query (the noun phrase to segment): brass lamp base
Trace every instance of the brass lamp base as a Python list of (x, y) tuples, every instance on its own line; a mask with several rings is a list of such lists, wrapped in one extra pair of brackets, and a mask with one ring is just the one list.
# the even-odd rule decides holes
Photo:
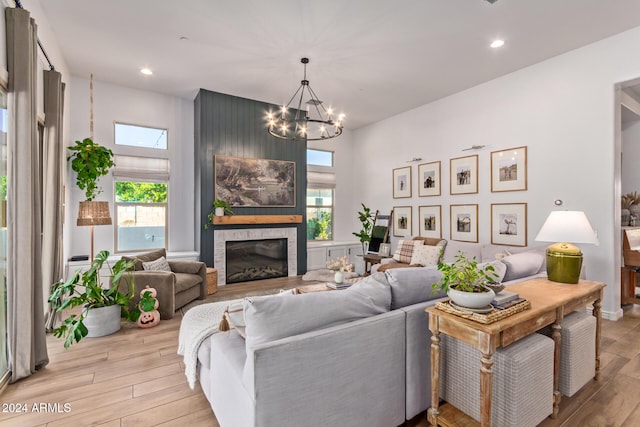
[(557, 243), (548, 247), (546, 253), (546, 258), (548, 279), (555, 282), (571, 284), (576, 284), (579, 282), (581, 269), (583, 258), (581, 251), (576, 246), (566, 243)]

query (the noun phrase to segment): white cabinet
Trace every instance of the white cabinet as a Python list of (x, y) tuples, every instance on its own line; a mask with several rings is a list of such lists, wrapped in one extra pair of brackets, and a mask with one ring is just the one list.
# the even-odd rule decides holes
[(307, 250), (307, 269), (308, 271), (326, 268), (326, 262), (331, 259), (335, 259), (340, 257), (347, 256), (349, 260), (354, 266), (355, 271), (361, 274), (364, 274), (364, 263), (362, 257), (362, 247), (360, 243), (346, 242), (325, 242), (319, 243), (316, 242), (308, 244)]

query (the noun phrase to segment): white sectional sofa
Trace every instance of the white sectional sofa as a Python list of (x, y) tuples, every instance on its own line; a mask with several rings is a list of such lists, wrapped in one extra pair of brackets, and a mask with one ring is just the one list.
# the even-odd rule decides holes
[[(263, 426), (339, 426), (386, 427), (399, 425), (428, 408), (430, 404), (430, 334), (425, 309), (444, 297), (444, 293), (432, 294), (430, 285), (440, 279), (440, 273), (434, 266), (388, 270), (384, 273), (376, 273), (344, 291), (319, 292), (275, 298), (261, 297), (245, 299), (246, 341), (234, 330), (210, 336), (199, 349), (198, 356), (200, 383), (222, 427)], [(530, 249), (512, 248), (513, 254), (497, 262), (504, 264), (506, 284), (516, 283), (545, 273), (544, 247)], [(444, 254), (445, 261), (450, 260), (459, 249), (480, 260), (496, 261), (496, 253), (504, 253), (505, 247), (449, 242)]]

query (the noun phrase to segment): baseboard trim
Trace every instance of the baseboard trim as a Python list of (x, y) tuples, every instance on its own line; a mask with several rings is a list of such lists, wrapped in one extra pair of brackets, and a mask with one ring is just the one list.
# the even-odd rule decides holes
[(617, 309), (619, 310), (613, 311), (602, 311), (602, 318), (605, 319), (609, 320), (616, 321), (622, 318), (623, 316), (623, 312), (622, 308)]

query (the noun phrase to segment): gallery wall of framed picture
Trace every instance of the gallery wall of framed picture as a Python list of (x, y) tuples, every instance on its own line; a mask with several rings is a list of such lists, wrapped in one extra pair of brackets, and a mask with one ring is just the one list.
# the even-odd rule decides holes
[(441, 205), (433, 205), (431, 206), (419, 206), (419, 236), (434, 238), (442, 238), (442, 226)]
[(410, 165), (405, 167), (393, 169), (393, 198), (409, 198), (413, 195), (411, 190), (412, 186), (411, 180), (412, 168)]
[(498, 203), (496, 204), (491, 204), (491, 243), (498, 245), (521, 246), (527, 246), (527, 203)]
[(404, 238), (412, 236), (412, 206), (397, 206), (393, 208), (393, 222), (394, 220), (393, 235), (396, 237), (400, 237)]
[[(483, 154), (483, 164), (479, 166), (480, 154), (449, 158), (449, 171), (443, 170), (443, 162), (436, 160), (418, 164), (416, 170), (417, 197), (432, 197), (435, 204), (421, 204), (417, 206), (418, 228), (415, 234), (423, 237), (440, 238), (466, 242), (479, 242), (479, 235), (488, 231), (492, 244), (514, 246), (528, 246), (527, 227), (527, 203), (523, 202), (486, 203), (481, 205), (472, 202), (480, 200), (477, 195), (482, 191), (479, 185), (479, 167), (486, 168), (487, 154)], [(483, 184), (493, 193), (524, 191), (528, 191), (528, 182), (527, 145), (489, 152), (489, 165), (490, 183)], [(406, 166), (393, 169), (393, 199), (412, 198), (412, 166)], [(412, 206), (394, 206), (393, 236), (404, 238), (413, 236), (412, 221)], [(438, 203), (442, 194), (442, 183), (443, 173), (445, 178), (449, 175), (449, 206)], [(447, 210), (449, 217), (449, 236), (443, 235), (443, 210), (446, 222)], [(484, 223), (480, 224), (479, 215), (483, 217)], [(487, 221), (490, 225), (487, 231)]]

